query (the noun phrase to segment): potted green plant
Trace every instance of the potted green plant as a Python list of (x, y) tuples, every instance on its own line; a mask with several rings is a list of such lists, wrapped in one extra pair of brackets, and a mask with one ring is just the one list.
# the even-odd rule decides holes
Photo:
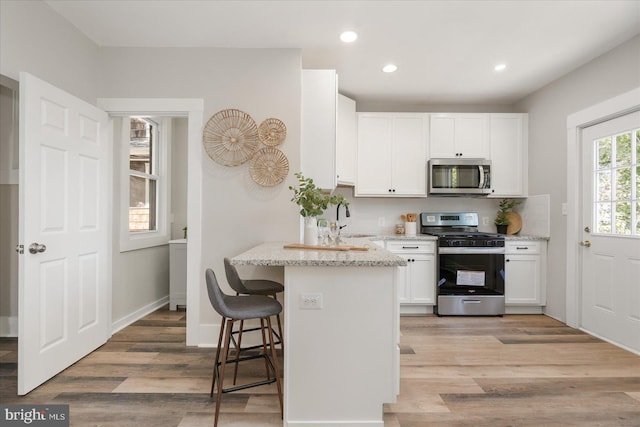
[(499, 209), (496, 216), (494, 222), (497, 228), (497, 232), (500, 234), (506, 234), (508, 226), (511, 223), (507, 214), (512, 211), (514, 207), (522, 203), (523, 202), (519, 200), (507, 199), (502, 199), (499, 204)]
[(289, 186), (289, 189), (293, 191), (294, 195), (291, 201), (295, 202), (300, 208), (300, 215), (305, 218), (305, 224), (304, 243), (308, 245), (317, 245), (318, 240), (317, 217), (321, 215), (329, 205), (337, 205), (341, 203), (345, 206), (349, 204), (341, 194), (326, 194), (314, 184), (313, 179), (304, 177), (303, 173), (299, 172), (294, 174), (298, 180), (298, 187)]

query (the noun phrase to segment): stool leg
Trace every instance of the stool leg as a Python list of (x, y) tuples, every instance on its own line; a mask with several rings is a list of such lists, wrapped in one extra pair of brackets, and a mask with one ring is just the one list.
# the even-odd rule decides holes
[(217, 394), (215, 414), (214, 427), (217, 427), (222, 393), (225, 370), (229, 349), (232, 328), (235, 320), (231, 319), (227, 324), (225, 332), (225, 341), (224, 348), (222, 352), (221, 368), (222, 368), (218, 382)]
[(212, 378), (212, 383), (211, 388), (210, 397), (213, 397), (214, 387), (215, 385), (216, 375), (220, 354), (223, 337), (226, 323), (226, 319), (223, 315), (222, 319), (220, 329), (218, 342), (215, 359)]
[[(277, 317), (277, 321), (279, 337), (282, 354), (284, 355), (284, 337), (282, 327), (280, 314), (278, 314)], [(277, 301), (277, 294), (272, 294), (271, 296)]]
[(268, 362), (266, 358), (267, 354), (266, 340), (265, 331), (265, 325), (264, 318), (260, 319), (261, 326), (261, 330), (263, 346), (263, 353), (265, 356), (265, 364), (266, 374), (268, 381), (270, 378), (270, 373), (269, 366)]
[(233, 385), (236, 385), (238, 368), (241, 349), (242, 335), (244, 327), (244, 320), (241, 320), (240, 323), (238, 334), (238, 340), (236, 350), (236, 360), (234, 370)]
[(279, 365), (275, 350), (273, 332), (271, 322), (271, 320), (268, 316), (266, 319), (269, 333), (270, 343), (272, 362), (274, 366), (278, 393), (281, 413), (281, 416), (283, 416), (283, 399), (281, 382), (280, 380)]

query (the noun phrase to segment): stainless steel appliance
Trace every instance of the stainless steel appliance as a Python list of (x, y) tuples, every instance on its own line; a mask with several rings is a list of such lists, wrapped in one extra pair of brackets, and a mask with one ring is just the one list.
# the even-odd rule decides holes
[(428, 163), (428, 172), (427, 170), (429, 194), (450, 196), (455, 195), (486, 195), (491, 193), (491, 161), (486, 159), (469, 159), (451, 158), (449, 159), (430, 159)]
[(436, 314), (441, 315), (504, 315), (504, 262), (504, 237), (498, 234), (478, 232), (478, 213), (421, 213), (420, 217), (421, 233), (438, 236), (437, 253), (437, 297)]

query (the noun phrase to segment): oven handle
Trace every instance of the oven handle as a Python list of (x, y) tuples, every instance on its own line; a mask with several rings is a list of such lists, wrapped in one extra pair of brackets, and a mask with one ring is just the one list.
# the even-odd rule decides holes
[(445, 247), (443, 248), (438, 248), (438, 253), (441, 254), (504, 254), (505, 252), (504, 247), (492, 248), (480, 248), (472, 247), (464, 248), (466, 247), (451, 248)]

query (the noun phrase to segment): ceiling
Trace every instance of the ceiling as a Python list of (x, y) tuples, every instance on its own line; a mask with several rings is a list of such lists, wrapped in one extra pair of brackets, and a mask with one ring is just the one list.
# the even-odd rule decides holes
[[(640, 33), (640, 0), (502, 1), (312, 1), (308, 0), (286, 1), (211, 0), (189, 1), (150, 0), (132, 1), (108, 1), (46, 0), (50, 6), (101, 47), (218, 47), (241, 48), (301, 48), (304, 68), (329, 68), (338, 70), (340, 91), (360, 101), (419, 104), (511, 104)], [(356, 30), (360, 36), (354, 43), (346, 44), (339, 40), (339, 33), (348, 29)], [(395, 73), (387, 74), (380, 70), (390, 61), (399, 67)], [(508, 67), (502, 72), (493, 71), (496, 63), (505, 63)]]

